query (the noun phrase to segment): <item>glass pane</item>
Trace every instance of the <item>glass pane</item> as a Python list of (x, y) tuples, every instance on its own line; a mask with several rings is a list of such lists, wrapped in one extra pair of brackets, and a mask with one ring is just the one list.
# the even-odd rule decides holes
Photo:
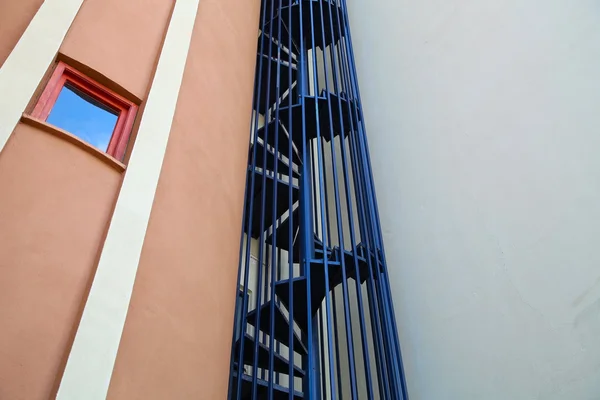
[(67, 83), (62, 89), (48, 117), (47, 122), (71, 133), (90, 144), (104, 151), (106, 151), (118, 118), (118, 113), (104, 105)]

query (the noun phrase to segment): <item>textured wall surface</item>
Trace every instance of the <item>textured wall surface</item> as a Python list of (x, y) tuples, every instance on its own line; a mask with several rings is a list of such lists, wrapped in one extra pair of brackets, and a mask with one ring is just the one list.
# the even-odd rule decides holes
[(201, 0), (199, 6), (186, 67), (142, 253), (133, 293), (109, 391), (108, 399), (225, 399), (227, 391), (243, 203), (256, 54), (259, 1)]
[(77, 61), (107, 77), (110, 81), (120, 85), (140, 99), (144, 99), (150, 84), (174, 2), (173, 0), (85, 0), (60, 49), (61, 53)]
[(0, 155), (0, 318), (2, 325), (0, 332), (0, 399), (23, 399), (40, 400), (52, 397), (61, 374), (94, 270), (121, 181), (121, 174), (89, 153), (63, 139), (28, 125), (20, 123)]
[(0, 1), (0, 68), (7, 58), (43, 2), (43, 0), (21, 0), (17, 1), (9, 0)]
[(350, 0), (351, 24), (391, 278), (411, 399), (598, 399), (600, 391), (600, 165), (598, 153), (600, 146), (600, 79), (600, 9), (593, 1), (475, 0), (462, 1)]

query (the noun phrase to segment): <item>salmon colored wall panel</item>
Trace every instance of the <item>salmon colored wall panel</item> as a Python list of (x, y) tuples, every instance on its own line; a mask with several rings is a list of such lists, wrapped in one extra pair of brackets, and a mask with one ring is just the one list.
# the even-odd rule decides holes
[(64, 140), (21, 123), (17, 127), (0, 156), (0, 322), (0, 399), (48, 400), (52, 394), (66, 358), (116, 198), (122, 175), (89, 153)]
[(86, 0), (76, 18), (61, 48), (60, 52), (102, 74), (141, 99), (145, 97), (160, 50), (174, 0)]
[(259, 1), (219, 0), (201, 0), (177, 108), (151, 216), (128, 314), (109, 391), (108, 399), (226, 399), (243, 201), (257, 40)]
[(0, 0), (0, 68), (11, 52), (44, 0)]

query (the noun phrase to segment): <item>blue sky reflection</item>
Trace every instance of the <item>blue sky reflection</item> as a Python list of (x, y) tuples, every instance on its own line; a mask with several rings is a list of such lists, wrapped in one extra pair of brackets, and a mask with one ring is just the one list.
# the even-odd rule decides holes
[(104, 151), (106, 151), (117, 121), (118, 116), (114, 111), (109, 111), (94, 100), (77, 90), (65, 85), (62, 89), (47, 119), (47, 122), (71, 133), (90, 144)]

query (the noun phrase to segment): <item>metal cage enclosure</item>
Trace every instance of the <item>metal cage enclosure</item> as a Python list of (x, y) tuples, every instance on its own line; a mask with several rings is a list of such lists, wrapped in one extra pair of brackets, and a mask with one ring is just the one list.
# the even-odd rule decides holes
[(241, 291), (237, 294), (229, 386), (229, 399), (408, 399), (394, 314), (353, 54), (345, 0), (262, 0), (258, 40), (255, 85), (238, 278)]

